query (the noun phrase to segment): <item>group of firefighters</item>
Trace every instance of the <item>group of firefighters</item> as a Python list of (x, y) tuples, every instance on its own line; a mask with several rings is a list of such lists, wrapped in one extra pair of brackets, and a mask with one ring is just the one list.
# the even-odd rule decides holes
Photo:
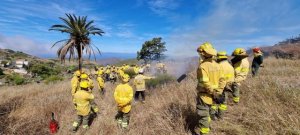
[[(141, 103), (145, 103), (145, 88), (146, 90), (145, 80), (155, 78), (153, 77), (145, 76), (143, 72), (150, 72), (150, 64), (142, 65), (141, 66), (124, 64), (120, 67), (117, 67), (108, 65), (105, 67), (101, 67), (96, 69), (96, 78), (98, 85), (99, 91), (103, 96), (105, 93), (105, 82), (114, 80), (115, 83), (117, 77), (121, 83), (116, 86), (114, 93), (114, 98), (117, 104), (118, 112), (116, 116), (116, 120), (119, 127), (125, 129), (128, 127), (130, 110), (131, 110), (131, 103), (134, 96), (136, 103), (141, 95), (142, 99)], [(83, 70), (79, 71), (79, 70), (74, 73), (71, 81), (73, 102), (75, 106), (77, 113), (77, 119), (78, 120), (74, 121), (72, 131), (75, 132), (77, 131), (79, 126), (83, 125), (84, 130), (89, 128), (88, 122), (90, 118), (96, 115), (99, 110), (96, 105), (94, 101), (94, 95), (92, 94), (92, 90), (94, 87), (93, 81), (90, 74), (86, 71)], [(133, 97), (133, 88), (129, 84), (130, 76), (124, 72), (130, 70), (132, 70), (136, 75), (133, 81), (135, 93)], [(158, 62), (156, 65), (157, 72), (161, 71), (165, 73), (166, 71), (166, 67), (164, 63)]]
[[(224, 113), (227, 109), (228, 93), (232, 94), (234, 103), (239, 103), (240, 99), (240, 86), (247, 77), (248, 73), (250, 67), (246, 50), (242, 48), (236, 48), (232, 54), (233, 58), (229, 61), (226, 51), (219, 51), (218, 53), (211, 43), (205, 42), (198, 47), (197, 51), (201, 57), (197, 71), (197, 80), (198, 78), (196, 105), (197, 113), (200, 119), (195, 129), (195, 134), (208, 134), (210, 131), (210, 124), (211, 120), (222, 119)], [(116, 117), (117, 125), (124, 130), (128, 128), (132, 100), (138, 101), (140, 94), (142, 97), (142, 102), (145, 103), (145, 80), (154, 78), (143, 75), (145, 71), (149, 71), (150, 65), (144, 65), (140, 67), (135, 65), (131, 66), (138, 75), (134, 78), (133, 83), (135, 91), (135, 95), (132, 88), (129, 83), (130, 76), (124, 72), (131, 67), (125, 64), (121, 67), (109, 66), (97, 68), (97, 80), (100, 92), (104, 95), (105, 91), (104, 84), (114, 73), (115, 77), (119, 78), (121, 83), (116, 86), (114, 93), (114, 98), (116, 102), (118, 110)], [(75, 72), (71, 81), (73, 102), (78, 115), (77, 119), (73, 124), (72, 130), (76, 132), (81, 124), (85, 130), (89, 128), (88, 122), (90, 117), (96, 114), (99, 110), (94, 101), (94, 95), (91, 93), (94, 86), (89, 74), (83, 71), (77, 71)], [(252, 64), (252, 74), (253, 76), (257, 75), (258, 68), (262, 66), (263, 58), (261, 50), (258, 48), (253, 48), (254, 58)], [(165, 64), (159, 62), (156, 64), (157, 72), (166, 72)]]
[[(195, 129), (195, 134), (208, 134), (210, 131), (210, 121), (218, 118), (222, 119), (224, 113), (227, 109), (228, 94), (231, 93), (233, 97), (233, 102), (237, 104), (240, 100), (240, 87), (242, 83), (246, 80), (250, 67), (248, 59), (248, 55), (245, 49), (241, 48), (236, 48), (232, 54), (233, 57), (229, 62), (227, 54), (225, 51), (221, 51), (217, 52), (211, 44), (206, 42), (198, 47), (197, 51), (201, 58), (197, 72), (198, 85), (197, 86), (197, 113), (200, 118), (198, 124)], [(258, 47), (253, 48), (254, 58), (252, 64), (252, 74), (253, 76), (257, 75), (258, 68), (262, 66), (263, 58), (262, 52)]]

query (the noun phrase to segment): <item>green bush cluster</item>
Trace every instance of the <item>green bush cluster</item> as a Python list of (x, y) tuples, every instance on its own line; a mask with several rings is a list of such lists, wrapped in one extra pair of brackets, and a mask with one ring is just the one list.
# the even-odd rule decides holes
[(154, 79), (146, 80), (146, 87), (149, 88), (155, 88), (161, 85), (163, 85), (167, 83), (172, 82), (176, 80), (175, 77), (172, 76), (168, 74), (158, 74)]
[(53, 75), (57, 75), (61, 73), (62, 72), (62, 68), (58, 66), (57, 66), (53, 63), (36, 63), (32, 65), (30, 65), (29, 70), (31, 72), (36, 75), (41, 76), (43, 80)]
[(74, 65), (72, 65), (68, 67), (67, 66), (67, 70), (71, 72), (72, 73), (76, 71), (78, 68)]
[(20, 85), (25, 84), (26, 81), (24, 77), (18, 74), (14, 73), (14, 74), (7, 75), (6, 78), (7, 81), (13, 83), (15, 85)]

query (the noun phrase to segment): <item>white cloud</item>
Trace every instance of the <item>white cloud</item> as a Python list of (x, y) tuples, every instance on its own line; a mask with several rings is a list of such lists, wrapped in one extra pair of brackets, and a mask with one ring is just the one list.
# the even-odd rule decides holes
[(0, 48), (5, 49), (11, 49), (16, 51), (20, 51), (33, 55), (37, 56), (54, 55), (56, 54), (56, 48), (51, 49), (51, 43), (43, 43), (27, 38), (23, 36), (8, 36), (0, 35)]
[(172, 10), (176, 9), (179, 5), (179, 2), (175, 0), (150, 0), (148, 1), (149, 7), (153, 12), (154, 12), (161, 15), (165, 15)]
[(290, 0), (280, 0), (276, 1), (270, 0), (243, 0), (239, 1), (227, 0), (212, 0), (212, 6), (209, 10), (207, 16), (199, 15), (195, 21), (174, 30), (172, 34), (167, 38), (167, 42), (171, 51), (171, 54), (177, 54), (190, 56), (191, 55), (198, 55), (195, 51), (198, 45), (206, 41), (212, 42), (217, 49), (224, 49), (231, 52), (236, 47), (244, 47), (246, 48), (255, 45), (272, 45), (292, 35), (298, 35), (300, 19), (297, 17), (300, 11), (293, 8), (296, 1)]

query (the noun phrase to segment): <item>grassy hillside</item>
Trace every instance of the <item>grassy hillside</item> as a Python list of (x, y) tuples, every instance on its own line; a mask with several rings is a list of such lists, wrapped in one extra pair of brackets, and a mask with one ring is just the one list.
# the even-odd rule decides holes
[[(282, 134), (295, 135), (300, 134), (300, 82), (300, 60), (277, 60), (273, 58), (269, 58), (265, 60), (265, 67), (261, 69), (260, 75), (256, 78), (250, 78), (245, 82), (241, 88), (241, 102), (238, 106), (230, 102), (228, 113), (226, 113), (224, 119), (212, 122), (212, 134), (221, 135), (244, 135), (242, 134), (257, 135)], [(189, 134), (197, 122), (197, 117), (195, 108), (196, 82), (195, 73), (192, 73), (188, 78), (180, 84), (175, 82), (147, 92), (146, 103), (144, 104), (138, 103), (133, 105), (130, 123), (130, 130), (123, 132), (117, 128), (114, 118), (117, 110), (113, 98), (113, 90), (116, 85), (107, 84), (107, 92), (105, 97), (101, 97), (98, 91), (94, 89), (94, 95), (96, 95), (96, 102), (100, 109), (100, 113), (87, 132), (80, 130), (75, 134), (123, 134), (132, 135), (145, 134), (149, 135), (166, 134), (179, 134), (177, 135)], [(72, 122), (76, 116), (71, 100), (70, 87), (69, 81), (52, 84), (31, 84), (23, 86), (3, 87), (0, 88), (0, 134), (49, 134), (48, 129), (48, 125), (52, 111), (56, 113), (61, 127), (58, 134), (72, 134), (70, 131)]]

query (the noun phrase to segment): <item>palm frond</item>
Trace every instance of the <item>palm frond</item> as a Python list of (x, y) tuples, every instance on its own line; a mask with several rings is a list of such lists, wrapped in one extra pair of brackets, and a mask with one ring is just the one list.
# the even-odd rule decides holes
[(53, 44), (51, 48), (52, 48), (57, 44), (64, 41), (68, 40), (69, 39), (64, 39), (59, 41), (58, 41)]
[(66, 15), (65, 19), (64, 17), (59, 17), (60, 20), (62, 20), (63, 24), (56, 24), (51, 26), (49, 30), (59, 31), (64, 33), (68, 33), (71, 37), (68, 39), (61, 40), (54, 43), (52, 47), (53, 47), (59, 43), (67, 41), (57, 50), (57, 54), (61, 61), (64, 61), (66, 57), (70, 60), (75, 58), (76, 57), (80, 58), (84, 55), (81, 54), (84, 52), (89, 55), (89, 60), (91, 56), (93, 53), (93, 55), (96, 61), (95, 48), (94, 50), (95, 47), (101, 56), (101, 53), (99, 49), (95, 46), (90, 44), (91, 43), (91, 39), (89, 37), (90, 34), (94, 35), (98, 35), (102, 36), (104, 33), (103, 29), (97, 28), (94, 24), (94, 20), (88, 21), (87, 20), (87, 16), (77, 16), (74, 14), (64, 14)]

